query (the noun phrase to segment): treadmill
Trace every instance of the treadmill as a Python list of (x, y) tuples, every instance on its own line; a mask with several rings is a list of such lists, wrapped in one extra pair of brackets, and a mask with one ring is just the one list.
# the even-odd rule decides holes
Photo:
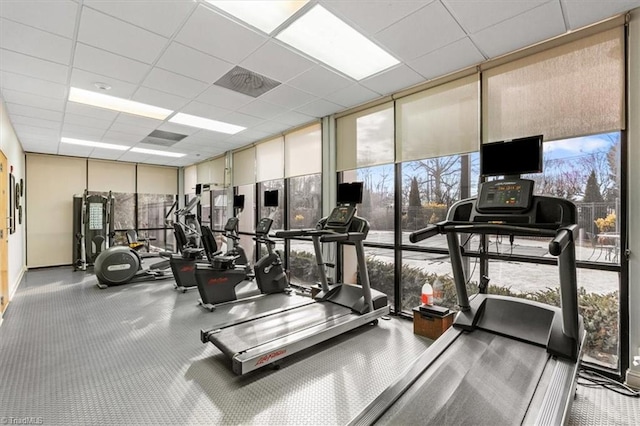
[[(255, 311), (248, 317), (240, 317), (235, 321), (207, 330), (201, 330), (201, 342), (211, 342), (232, 360), (232, 371), (240, 376), (276, 362), (288, 356), (366, 324), (376, 324), (379, 318), (389, 313), (387, 295), (371, 288), (366, 267), (363, 242), (370, 227), (366, 220), (355, 216), (355, 205), (338, 205), (327, 218), (322, 219), (315, 230), (293, 230), (276, 232), (276, 237), (287, 238), (312, 237), (316, 258), (320, 270), (321, 286), (320, 292), (313, 297), (304, 297), (308, 301), (299, 306), (285, 307), (278, 311), (263, 315)], [(349, 242), (355, 245), (362, 284), (328, 284), (321, 247), (324, 242)], [(262, 300), (271, 301), (275, 295), (269, 295)]]
[[(457, 294), (459, 310), (452, 326), (439, 338), (393, 383), (348, 424), (535, 424), (554, 425), (566, 423), (575, 391), (585, 336), (582, 317), (578, 314), (578, 301), (574, 242), (577, 235), (577, 210), (572, 202), (559, 198), (533, 195), (533, 182), (518, 177), (481, 183), (478, 197), (460, 201), (451, 207), (445, 221), (429, 226), (410, 235), (410, 241), (414, 243), (438, 234), (446, 235)], [(558, 257), (561, 308), (518, 298), (479, 293), (470, 301), (467, 292), (460, 245), (460, 234), (550, 237), (549, 253)]]

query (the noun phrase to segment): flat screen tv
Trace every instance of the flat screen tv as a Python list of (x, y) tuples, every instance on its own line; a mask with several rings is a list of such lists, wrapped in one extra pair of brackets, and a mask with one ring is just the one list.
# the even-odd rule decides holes
[(338, 185), (337, 198), (337, 204), (355, 204), (362, 203), (363, 191), (363, 182), (353, 182), (351, 183), (341, 183)]
[(264, 206), (267, 207), (277, 207), (278, 205), (278, 190), (267, 190), (265, 191), (264, 192)]
[(533, 136), (503, 141), (482, 144), (480, 148), (480, 172), (481, 176), (512, 176), (531, 173), (542, 173), (543, 165), (542, 145), (543, 139), (542, 135)]
[(243, 195), (234, 195), (233, 202), (233, 208), (243, 209), (244, 208), (245, 196)]

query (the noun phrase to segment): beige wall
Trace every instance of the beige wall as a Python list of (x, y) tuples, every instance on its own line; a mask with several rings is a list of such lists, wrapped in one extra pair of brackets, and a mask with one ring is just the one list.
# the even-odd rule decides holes
[(73, 232), (72, 210), (74, 194), (82, 194), (86, 188), (87, 180), (87, 159), (67, 157), (32, 154), (28, 154), (26, 159), (27, 215), (28, 232), (27, 237), (27, 267), (36, 267), (62, 265), (72, 264)]

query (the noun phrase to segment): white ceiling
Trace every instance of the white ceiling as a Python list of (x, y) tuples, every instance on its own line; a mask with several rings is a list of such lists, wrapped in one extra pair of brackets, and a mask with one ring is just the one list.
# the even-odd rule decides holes
[[(0, 91), (12, 123), (25, 151), (176, 166), (189, 165), (365, 102), (600, 21), (640, 6), (640, 0), (323, 0), (315, 1), (370, 38), (401, 61), (399, 65), (358, 82), (325, 66), (257, 30), (233, 20), (201, 0), (0, 0)], [(107, 94), (247, 127), (243, 132), (229, 135), (67, 102), (70, 86), (96, 91), (95, 82), (106, 83), (112, 87)], [(283, 83), (256, 99), (212, 84), (237, 65)], [(188, 154), (179, 159), (61, 144), (62, 136), (155, 149), (162, 149)], [(189, 135), (169, 148), (141, 143), (142, 139), (155, 129)]]

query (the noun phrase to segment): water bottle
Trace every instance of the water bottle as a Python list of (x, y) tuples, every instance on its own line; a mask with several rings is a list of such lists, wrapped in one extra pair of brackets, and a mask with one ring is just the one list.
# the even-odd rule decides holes
[(433, 290), (432, 286), (428, 283), (425, 283), (422, 288), (421, 295), (421, 301), (423, 305), (432, 305), (433, 303)]

